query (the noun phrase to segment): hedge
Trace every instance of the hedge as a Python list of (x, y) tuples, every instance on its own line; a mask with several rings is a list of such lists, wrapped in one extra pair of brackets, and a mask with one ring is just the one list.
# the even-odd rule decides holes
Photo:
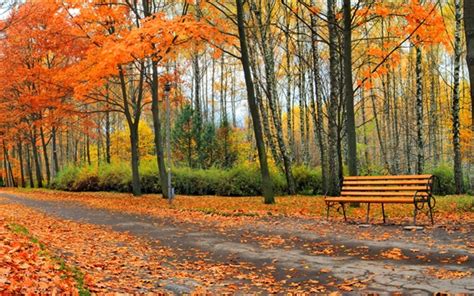
[[(201, 169), (193, 169), (186, 167), (177, 167), (172, 170), (172, 181), (176, 194), (191, 195), (249, 196), (261, 195), (261, 177), (258, 167), (241, 165), (228, 170), (214, 168), (205, 170)], [(72, 191), (104, 191), (131, 192), (131, 173), (129, 165), (124, 162), (110, 165), (103, 165), (99, 168), (95, 167), (67, 167), (60, 172), (53, 181), (51, 185), (53, 189)], [(302, 166), (294, 166), (293, 171), (297, 193), (304, 195), (316, 195), (323, 194), (322, 177), (320, 168), (315, 169)], [(142, 193), (161, 193), (161, 188), (156, 162), (144, 162), (140, 168)], [(436, 195), (442, 195), (453, 194), (455, 189), (452, 169), (446, 166), (441, 166), (430, 172), (436, 176), (434, 191)], [(276, 194), (286, 194), (286, 181), (283, 174), (278, 172), (272, 172), (272, 178)]]

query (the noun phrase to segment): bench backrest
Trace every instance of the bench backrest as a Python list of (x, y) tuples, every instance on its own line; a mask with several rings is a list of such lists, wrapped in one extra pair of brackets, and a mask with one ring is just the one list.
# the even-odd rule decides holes
[(433, 181), (433, 175), (394, 175), (392, 176), (356, 176), (344, 177), (341, 196), (350, 197), (359, 197), (363, 196), (378, 197), (414, 197), (416, 192), (416, 197), (424, 197), (431, 196)]

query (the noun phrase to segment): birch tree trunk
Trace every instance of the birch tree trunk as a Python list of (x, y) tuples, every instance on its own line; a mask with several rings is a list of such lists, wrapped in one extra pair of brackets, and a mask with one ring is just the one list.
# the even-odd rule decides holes
[(337, 31), (335, 14), (334, 9), (334, 0), (327, 0), (328, 12), (329, 45), (329, 60), (330, 96), (328, 104), (328, 165), (329, 169), (328, 180), (328, 196), (335, 196), (339, 195), (339, 169), (337, 164), (338, 158), (337, 148), (338, 146), (338, 100), (339, 93), (338, 90), (338, 71), (337, 48)]
[(417, 174), (422, 174), (424, 169), (424, 156), (423, 121), (423, 92), (422, 69), (422, 51), (420, 45), (415, 45), (416, 55), (415, 71), (416, 75), (416, 119), (417, 141), (417, 163), (416, 170)]
[[(327, 192), (327, 175), (326, 152), (326, 147), (324, 131), (323, 101), (322, 98), (321, 91), (319, 55), (318, 44), (317, 45), (318, 39), (317, 35), (315, 31), (317, 27), (317, 18), (312, 13), (311, 17), (312, 35), (312, 57), (313, 67), (314, 91), (314, 95), (316, 98), (316, 108), (312, 108), (316, 112), (313, 116), (314, 124), (316, 131), (316, 135), (319, 148), (321, 165), (322, 175), (322, 188), (324, 193)], [(313, 0), (312, 4), (315, 4), (314, 0)]]
[(464, 192), (463, 185), (462, 162), (461, 154), (460, 135), (460, 119), (459, 115), (460, 111), (460, 99), (459, 95), (460, 81), (460, 70), (461, 48), (461, 5), (460, 0), (455, 0), (455, 20), (456, 22), (454, 36), (455, 34), (454, 47), (454, 70), (452, 102), (452, 118), (453, 124), (452, 128), (453, 134), (454, 170), (454, 174), (456, 193), (460, 194)]
[(267, 93), (269, 106), (272, 119), (275, 126), (275, 130), (278, 143), (282, 156), (286, 179), (289, 193), (293, 195), (296, 193), (293, 175), (292, 172), (292, 165), (283, 136), (283, 132), (279, 113), (277, 98), (278, 100), (277, 87), (275, 73), (275, 66), (274, 57), (271, 48), (271, 41), (267, 35), (269, 28), (268, 21), (265, 25), (262, 20), (261, 10), (254, 6), (254, 11), (258, 24), (261, 41), (261, 44), (263, 53)]

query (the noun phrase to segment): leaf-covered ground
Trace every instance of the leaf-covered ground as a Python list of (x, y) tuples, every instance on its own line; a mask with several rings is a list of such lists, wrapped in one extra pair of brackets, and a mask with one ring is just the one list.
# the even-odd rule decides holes
[[(438, 199), (437, 226), (427, 225), (422, 232), (404, 231), (400, 224), (410, 222), (412, 208), (408, 206), (395, 206), (388, 209), (391, 221), (399, 224), (386, 226), (376, 224), (368, 228), (342, 223), (340, 215), (333, 213), (333, 220), (329, 223), (320, 217), (324, 212), (322, 198), (300, 197), (279, 198), (276, 206), (266, 206), (257, 198), (178, 197), (171, 208), (164, 200), (152, 195), (138, 198), (125, 194), (101, 193), (69, 193), (49, 191), (10, 191), (6, 194), (1, 194), (0, 215), (11, 222), (23, 226), (49, 249), (72, 266), (77, 266), (84, 275), (84, 286), (92, 292), (167, 293), (210, 292), (268, 293), (279, 292), (346, 292), (350, 291), (427, 293), (443, 291), (474, 293), (474, 242), (472, 238), (474, 233), (473, 215), (469, 210), (469, 197)], [(361, 221), (365, 213), (362, 209), (351, 209), (351, 218)], [(373, 212), (375, 222), (381, 222), (376, 208)], [(420, 216), (422, 222), (427, 222), (426, 217)]]
[(27, 229), (22, 226), (8, 221), (3, 214), (0, 220), (0, 292), (2, 295), (23, 294), (31, 295), (40, 294), (78, 294), (79, 290), (74, 278), (73, 269), (68, 268), (61, 260), (53, 257), (43, 245), (30, 235)]
[[(291, 196), (277, 197), (276, 205), (265, 205), (260, 197), (229, 197), (207, 196), (177, 196), (171, 205), (159, 195), (144, 195), (140, 197), (134, 197), (130, 194), (103, 192), (92, 193), (86, 192), (67, 192), (36, 189), (30, 190), (7, 189), (11, 192), (19, 192), (23, 195), (45, 200), (68, 201), (75, 201), (96, 208), (101, 208), (123, 212), (142, 214), (155, 216), (172, 215), (179, 215), (184, 211), (191, 220), (203, 216), (254, 216), (258, 217), (279, 216), (289, 216), (321, 219), (326, 217), (326, 209), (323, 197), (319, 196)], [(434, 210), (436, 224), (451, 224), (455, 222), (474, 222), (474, 196), (455, 196), (436, 196), (436, 206)], [(389, 223), (412, 223), (413, 205), (397, 204), (385, 205)], [(366, 209), (364, 204), (359, 208), (348, 208), (348, 219), (355, 221), (365, 221)], [(380, 223), (382, 215), (380, 205), (374, 203), (371, 207), (371, 216), (372, 222)], [(429, 218), (421, 212), (417, 218), (420, 224), (429, 224)], [(331, 213), (331, 220), (342, 221), (342, 215), (333, 209)]]

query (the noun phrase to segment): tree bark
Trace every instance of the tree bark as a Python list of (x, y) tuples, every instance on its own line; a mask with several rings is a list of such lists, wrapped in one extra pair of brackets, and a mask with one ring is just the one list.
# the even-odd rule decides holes
[(416, 170), (417, 174), (422, 174), (424, 170), (424, 152), (423, 129), (423, 92), (422, 69), (422, 53), (420, 45), (415, 45), (416, 53), (416, 62), (415, 66), (416, 80), (416, 119), (417, 141), (417, 163)]
[(352, 25), (351, 4), (351, 0), (344, 0), (343, 5), (343, 18), (344, 22), (343, 37), (343, 42), (344, 84), (344, 97), (346, 112), (346, 118), (345, 122), (348, 153), (348, 163), (349, 175), (353, 176), (357, 176), (357, 154), (356, 131), (355, 123), (354, 100), (353, 82), (352, 73)]
[(45, 138), (44, 131), (43, 127), (41, 125), (40, 130), (40, 136), (43, 150), (44, 162), (45, 160), (46, 179), (47, 185), (49, 186), (51, 179), (51, 175), (49, 158), (47, 150), (47, 143)]
[(267, 160), (267, 158), (259, 114), (254, 92), (254, 87), (250, 69), (250, 64), (245, 30), (244, 17), (244, 10), (242, 0), (236, 0), (237, 10), (237, 18), (239, 38), (241, 50), (241, 62), (244, 74), (246, 85), (248, 103), (252, 119), (259, 158), (262, 178), (262, 191), (264, 198), (264, 202), (267, 204), (271, 204), (275, 203), (272, 181), (270, 175)]
[(467, 53), (466, 57), (469, 74), (470, 86), (471, 108), (471, 128), (474, 132), (474, 1), (470, 0), (464, 0), (464, 25), (466, 41), (467, 49)]
[[(316, 112), (313, 116), (314, 125), (317, 132), (317, 141), (319, 146), (320, 158), (322, 174), (322, 189), (325, 194), (327, 191), (327, 182), (326, 147), (324, 131), (323, 101), (322, 98), (321, 91), (319, 55), (318, 44), (318, 37), (315, 31), (314, 31), (317, 27), (317, 18), (312, 13), (311, 17), (312, 35), (312, 55), (313, 69), (314, 91), (314, 95), (316, 98), (316, 108), (312, 108)], [(313, 0), (312, 4), (315, 4), (314, 0)], [(312, 100), (314, 105), (314, 98), (313, 100)]]
[(33, 157), (35, 164), (35, 169), (37, 182), (37, 186), (40, 188), (44, 187), (43, 186), (43, 180), (42, 176), (41, 167), (39, 156), (36, 144), (37, 136), (36, 127), (33, 127), (33, 129), (30, 133), (30, 137), (32, 146)]
[(454, 47), (454, 69), (452, 103), (452, 117), (453, 125), (452, 129), (453, 133), (454, 171), (454, 175), (456, 191), (457, 194), (461, 194), (464, 190), (463, 185), (462, 160), (461, 154), (460, 133), (460, 119), (459, 115), (460, 111), (460, 97), (459, 93), (460, 83), (460, 71), (461, 49), (461, 5), (460, 0), (455, 0), (455, 23), (456, 21), (454, 36), (455, 34)]
[(339, 183), (339, 169), (337, 164), (338, 158), (337, 148), (338, 144), (338, 128), (337, 124), (338, 118), (337, 119), (338, 109), (338, 81), (337, 40), (337, 34), (336, 21), (334, 9), (334, 0), (327, 0), (328, 12), (329, 45), (329, 62), (330, 96), (328, 104), (328, 165), (329, 169), (328, 180), (328, 196), (335, 196), (339, 195), (340, 184)]
[(53, 127), (52, 130), (52, 149), (53, 167), (53, 176), (55, 176), (58, 174), (59, 170), (59, 165), (57, 149), (57, 128)]
[(156, 151), (157, 163), (159, 171), (161, 189), (162, 191), (162, 196), (165, 200), (169, 198), (168, 193), (169, 193), (168, 184), (168, 177), (166, 171), (166, 167), (164, 157), (164, 146), (162, 134), (162, 129), (159, 108), (158, 85), (158, 69), (157, 62), (152, 61), (152, 84), (151, 88), (152, 94), (152, 114), (154, 130), (154, 142)]
[(286, 145), (284, 141), (281, 120), (279, 113), (277, 100), (278, 98), (276, 80), (275, 71), (274, 58), (270, 43), (271, 42), (267, 35), (269, 29), (268, 24), (263, 23), (261, 14), (261, 10), (256, 7), (254, 7), (256, 17), (258, 24), (263, 54), (266, 83), (266, 91), (272, 119), (275, 126), (277, 140), (280, 150), (282, 156), (289, 193), (293, 195), (296, 191), (293, 177), (291, 160), (288, 154)]
[(18, 143), (18, 149), (20, 172), (21, 187), (26, 187), (25, 177), (24, 170), (24, 164), (23, 153), (23, 149), (21, 140), (19, 140)]
[(26, 148), (26, 159), (27, 171), (29, 183), (30, 188), (34, 188), (34, 184), (33, 173), (31, 163), (30, 149), (28, 145)]

